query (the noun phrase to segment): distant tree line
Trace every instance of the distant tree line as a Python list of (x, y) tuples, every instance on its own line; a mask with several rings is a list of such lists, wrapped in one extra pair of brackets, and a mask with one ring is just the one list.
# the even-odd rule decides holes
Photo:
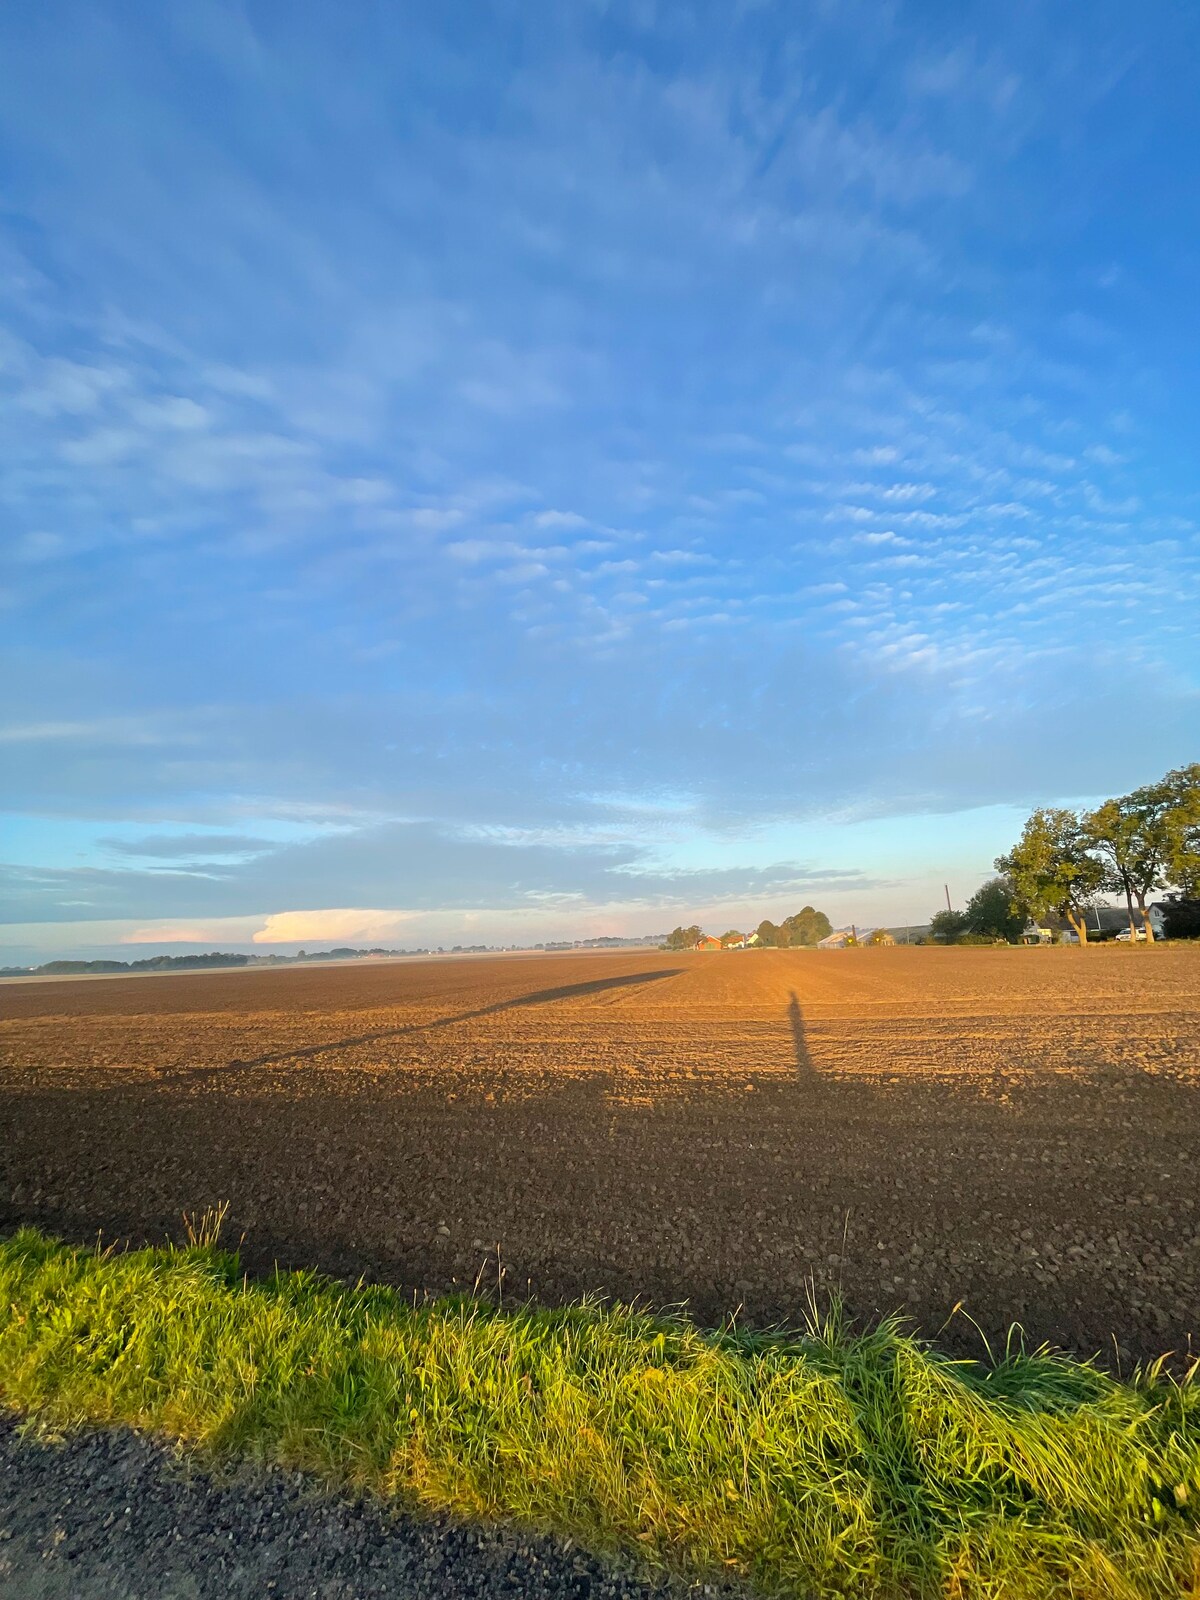
[(106, 974), (240, 967), (251, 963), (251, 958), (243, 954), (212, 952), (208, 954), (151, 957), (128, 962), (116, 960), (53, 960), (34, 968), (7, 968), (0, 970), (0, 976), (36, 976)]
[(963, 912), (939, 911), (931, 920), (931, 936), (939, 942), (1018, 940), (1027, 918), (1059, 917), (1071, 928), (1082, 945), (1088, 942), (1087, 913), (1102, 892), (1124, 898), (1131, 933), (1155, 939), (1147, 903), (1156, 892), (1173, 891), (1163, 905), (1165, 932), (1172, 938), (1200, 938), (1200, 762), (1173, 770), (1155, 782), (1081, 812), (1063, 808), (1040, 808), (1031, 814), (1015, 847), (994, 862), (1000, 875), (981, 886)]
[[(753, 932), (756, 945), (773, 948), (813, 947), (833, 931), (827, 915), (808, 905), (778, 924), (764, 919)], [(666, 937), (663, 947), (668, 950), (690, 949), (706, 935), (698, 923), (687, 927), (677, 927)], [(731, 927), (718, 940), (724, 946), (738, 945), (751, 936)]]
[(161, 955), (127, 962), (118, 960), (53, 960), (36, 967), (0, 967), (0, 977), (63, 976), (198, 970), (288, 964), (295, 962), (329, 961), (429, 953), (423, 950), (412, 951), (339, 947), (331, 950), (309, 953), (301, 949), (294, 958), (273, 954), (260, 956), (216, 951), (207, 954)]

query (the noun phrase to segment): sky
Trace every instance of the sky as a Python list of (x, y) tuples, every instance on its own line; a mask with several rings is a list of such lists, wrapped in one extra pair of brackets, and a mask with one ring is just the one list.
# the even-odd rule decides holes
[(685, 3), (337, 4), (47, 2), (0, 9), (0, 862), (0, 962), (169, 950), (502, 942), (653, 932), (698, 919), (715, 931), (817, 904), (837, 923), (920, 923), (950, 895), (962, 905), (1036, 804), (1086, 804), (1200, 757), (1200, 316), (1200, 9), (1188, 3)]

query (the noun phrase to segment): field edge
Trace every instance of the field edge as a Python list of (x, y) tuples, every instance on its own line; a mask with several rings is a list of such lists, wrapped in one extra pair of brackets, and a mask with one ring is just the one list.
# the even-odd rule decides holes
[(1124, 1381), (1062, 1356), (1013, 1348), (991, 1362), (952, 1361), (893, 1322), (853, 1335), (834, 1308), (795, 1335), (717, 1331), (615, 1305), (505, 1309), (465, 1297), (414, 1304), (390, 1288), (348, 1286), (301, 1271), (253, 1282), (209, 1235), (190, 1246), (117, 1252), (80, 1249), (28, 1228), (0, 1242), (0, 1405), (44, 1428), (129, 1425), (220, 1463), (241, 1459), (310, 1473), (319, 1481), (419, 1509), (525, 1526), (682, 1576), (737, 1578), (762, 1594), (1164, 1597), (1195, 1593), (1200, 1570), (1200, 1385), (1153, 1365)]

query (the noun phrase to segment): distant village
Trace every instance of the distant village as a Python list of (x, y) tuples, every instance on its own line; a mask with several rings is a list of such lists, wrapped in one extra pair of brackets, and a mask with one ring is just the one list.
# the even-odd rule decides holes
[[(757, 930), (746, 935), (738, 932), (718, 937), (701, 932), (684, 942), (663, 942), (661, 949), (685, 949), (703, 952), (765, 948), (806, 948), (824, 950), (905, 945), (939, 945), (963, 943), (1041, 945), (1080, 943), (1078, 936), (1064, 917), (1045, 913), (1039, 918), (1026, 918), (1014, 936), (1003, 937), (999, 935), (959, 936), (938, 929), (935, 922), (917, 925), (865, 927), (846, 925), (811, 943), (790, 940), (785, 944)], [(1144, 925), (1136, 912), (1131, 934), (1129, 916), (1124, 907), (1096, 904), (1087, 910), (1088, 942), (1144, 940)], [(1171, 898), (1148, 907), (1145, 920), (1155, 941), (1170, 937)], [(691, 935), (690, 930), (676, 930)]]
[[(860, 945), (875, 947), (929, 942), (931, 928), (928, 924), (893, 927), (858, 927), (852, 924), (834, 929), (826, 916), (807, 907), (805, 913), (778, 925), (765, 921), (754, 931), (747, 933), (732, 929), (720, 936), (709, 935), (697, 926), (676, 928), (663, 942), (662, 949), (707, 952), (774, 948), (843, 949)], [(803, 926), (796, 928), (794, 922), (804, 918)]]

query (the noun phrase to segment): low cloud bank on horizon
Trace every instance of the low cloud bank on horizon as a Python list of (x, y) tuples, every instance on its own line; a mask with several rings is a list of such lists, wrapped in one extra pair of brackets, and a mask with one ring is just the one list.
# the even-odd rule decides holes
[(824, 906), (836, 920), (914, 922), (973, 888), (1031, 806), (1114, 794), (1196, 757), (1200, 727), (1197, 219), (1179, 200), (1200, 161), (1196, 10), (1102, 0), (1083, 18), (1037, 6), (893, 7), (681, 6), (377, 11), (200, 0), (180, 11), (66, 0), (1, 14), (6, 207), (0, 226), (1, 668), (4, 674), (0, 943), (8, 958), (153, 943), (425, 943), (656, 931), (674, 914)]

